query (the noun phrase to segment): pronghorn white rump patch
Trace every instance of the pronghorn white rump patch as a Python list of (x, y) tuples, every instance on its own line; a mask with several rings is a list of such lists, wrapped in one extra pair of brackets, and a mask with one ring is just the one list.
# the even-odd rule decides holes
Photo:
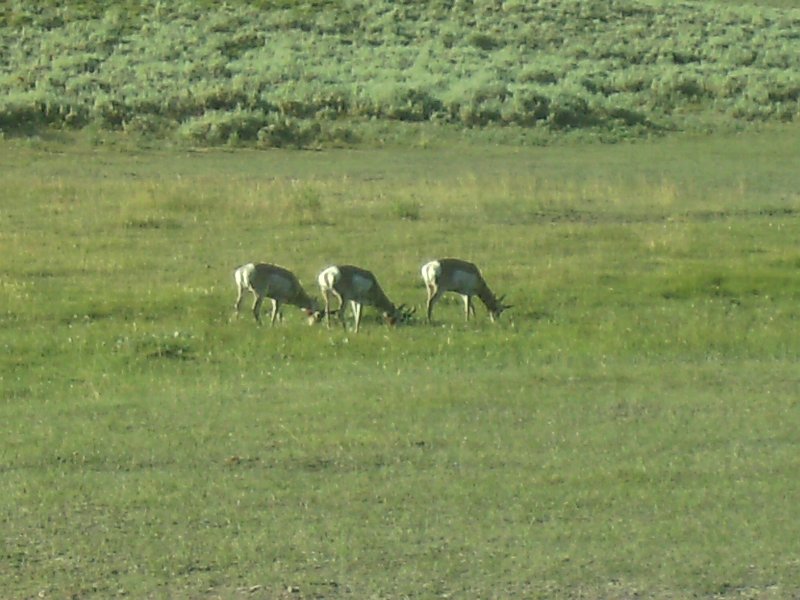
[(249, 289), (251, 277), (256, 268), (254, 263), (248, 263), (236, 269), (234, 273), (235, 281), (237, 285), (240, 289)]
[(437, 280), (441, 272), (441, 265), (438, 260), (434, 260), (423, 265), (421, 272), (422, 277), (425, 283), (429, 284)]
[(321, 288), (326, 289), (333, 289), (336, 282), (340, 279), (341, 275), (340, 269), (334, 265), (323, 270), (318, 277), (318, 283)]

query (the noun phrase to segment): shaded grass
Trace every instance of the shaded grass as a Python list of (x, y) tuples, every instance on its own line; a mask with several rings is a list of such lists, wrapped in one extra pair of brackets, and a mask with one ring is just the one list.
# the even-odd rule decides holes
[[(321, 153), (143, 153), (9, 142), (8, 205), (2, 214), (1, 414), (0, 506), (5, 542), (0, 581), (10, 597), (208, 596), (303, 597), (575, 597), (792, 597), (800, 588), (797, 578), (797, 388), (798, 210), (795, 131), (791, 128), (743, 138), (691, 139), (628, 147), (558, 147), (524, 152), (502, 147)], [(479, 263), (492, 287), (516, 305), (493, 327), (480, 306), (476, 321), (464, 325), (458, 299), (442, 300), (431, 328), (419, 322), (393, 331), (377, 323), (371, 310), (360, 335), (306, 326), (291, 309), (279, 327), (255, 327), (246, 315), (234, 321), (232, 269), (246, 260), (270, 260), (294, 269), (311, 292), (315, 274), (331, 261), (356, 262), (374, 270), (392, 300), (423, 306), (424, 293), (416, 271), (425, 258), (462, 255)], [(419, 218), (406, 219), (397, 206), (418, 206)]]

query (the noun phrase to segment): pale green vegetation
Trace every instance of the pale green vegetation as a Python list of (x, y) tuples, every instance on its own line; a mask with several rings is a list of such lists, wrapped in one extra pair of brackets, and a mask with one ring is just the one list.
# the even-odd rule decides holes
[(800, 12), (787, 1), (776, 7), (737, 3), (650, 2), (639, 0), (505, 0), (410, 2), (377, 1), (295, 2), (115, 2), (32, 2), (8, 1), (0, 33), (0, 129), (14, 133), (44, 126), (123, 130), (131, 135), (169, 137), (195, 144), (246, 144), (264, 147), (345, 145), (386, 138), (386, 123), (425, 122), (440, 128), (502, 127), (504, 136), (535, 145), (566, 134), (614, 140), (680, 131), (739, 128), (754, 122), (796, 120), (800, 107)]
[[(643, 143), (522, 149), (489, 145), (372, 151), (141, 151), (45, 140), (2, 142), (4, 194), (0, 239), (0, 526), (3, 532), (0, 584), (4, 597), (292, 597), (791, 598), (800, 594), (800, 457), (798, 379), (800, 303), (800, 176), (796, 127), (754, 134)], [(332, 261), (352, 262), (372, 269), (394, 301), (422, 305), (425, 295), (417, 272), (422, 261), (447, 254), (473, 259), (482, 267), (489, 283), (516, 305), (493, 326), (479, 305), (477, 320), (464, 325), (458, 299), (443, 300), (430, 327), (419, 322), (392, 330), (368, 317), (359, 335), (306, 325), (299, 311), (288, 310), (280, 327), (255, 327), (248, 315), (232, 321), (233, 267), (250, 260), (269, 260), (293, 269), (312, 293), (315, 274)]]

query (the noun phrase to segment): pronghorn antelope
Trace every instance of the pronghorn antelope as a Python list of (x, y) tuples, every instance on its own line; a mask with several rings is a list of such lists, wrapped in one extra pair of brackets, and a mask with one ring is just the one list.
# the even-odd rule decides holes
[(317, 302), (306, 293), (295, 275), (288, 270), (275, 265), (264, 263), (248, 263), (236, 269), (234, 273), (234, 277), (238, 290), (235, 306), (236, 313), (239, 313), (245, 290), (252, 292), (255, 298), (252, 309), (256, 321), (260, 323), (260, 308), (265, 297), (270, 298), (272, 304), (271, 323), (273, 326), (278, 315), (282, 320), (281, 304), (285, 303), (296, 306), (304, 310), (308, 318), (308, 323), (312, 324), (322, 319)]
[(472, 297), (477, 295), (489, 311), (490, 320), (495, 321), (503, 311), (512, 306), (503, 304), (504, 296), (496, 297), (486, 283), (477, 266), (467, 261), (451, 258), (445, 258), (426, 263), (422, 268), (421, 272), (427, 291), (427, 321), (431, 321), (433, 305), (445, 292), (452, 291), (462, 296), (464, 303), (465, 318), (468, 322), (470, 313), (474, 316), (475, 311), (472, 301)]
[(382, 312), (384, 319), (392, 325), (400, 321), (407, 321), (413, 312), (405, 309), (405, 305), (395, 306), (384, 293), (375, 276), (369, 271), (351, 265), (329, 266), (319, 274), (318, 281), (322, 295), (324, 299), (326, 322), (330, 327), (330, 301), (332, 294), (339, 300), (339, 319), (345, 327), (345, 304), (349, 301), (355, 320), (354, 332), (358, 332), (362, 316), (363, 305), (373, 306)]

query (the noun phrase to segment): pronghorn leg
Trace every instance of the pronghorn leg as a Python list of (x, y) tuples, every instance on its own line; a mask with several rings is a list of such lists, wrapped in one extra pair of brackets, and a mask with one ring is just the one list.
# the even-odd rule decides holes
[(351, 301), (352, 309), (354, 314), (355, 324), (354, 332), (358, 334), (360, 324), (363, 305), (354, 301)]
[(334, 290), (334, 293), (337, 298), (339, 302), (339, 306), (338, 310), (340, 323), (345, 330), (346, 328), (346, 314), (345, 316), (346, 308), (346, 302), (344, 298), (340, 294)]
[[(339, 312), (342, 313), (342, 306), (343, 302), (341, 297), (335, 290), (327, 289), (324, 294), (325, 308), (325, 312), (326, 324), (328, 328), (330, 328), (331, 322), (331, 294), (338, 299), (339, 305)], [(343, 315), (339, 315), (340, 320), (342, 319)]]
[(429, 323), (431, 321), (431, 317), (432, 305), (431, 303), (434, 292), (430, 286), (426, 286), (427, 295), (426, 304), (426, 318)]
[(475, 309), (474, 305), (473, 298), (472, 296), (468, 296), (468, 309), (474, 319), (475, 315)]
[(237, 317), (240, 313), (240, 309), (243, 298), (243, 293), (244, 291), (242, 287), (238, 286), (237, 285), (238, 289), (237, 298), (234, 306)]
[(274, 326), (276, 318), (277, 315), (278, 317), (279, 311), (279, 302), (275, 299), (271, 299), (272, 304), (272, 308), (270, 324)]
[(471, 296), (462, 294), (462, 297), (464, 305), (465, 320), (469, 322), (469, 317), (471, 306)]
[(326, 289), (323, 295), (324, 299), (325, 312), (326, 324), (329, 329), (330, 327), (330, 291)]
[(256, 321), (260, 323), (260, 311), (261, 305), (263, 301), (263, 296), (256, 294), (254, 303), (253, 304), (252, 311)]
[(428, 288), (428, 297), (427, 301), (426, 310), (427, 321), (430, 323), (432, 319), (432, 312), (434, 304), (440, 297), (442, 295), (440, 291), (436, 290), (434, 292), (434, 288)]

